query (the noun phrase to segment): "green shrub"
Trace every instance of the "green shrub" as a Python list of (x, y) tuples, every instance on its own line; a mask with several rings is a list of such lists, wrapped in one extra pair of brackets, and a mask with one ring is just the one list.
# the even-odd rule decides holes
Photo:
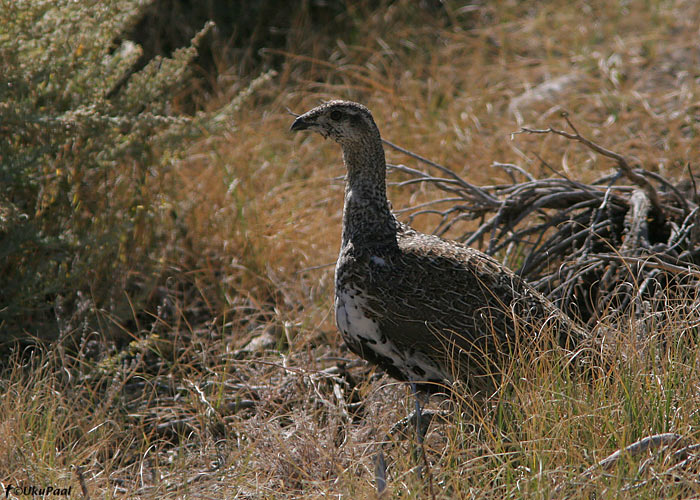
[[(34, 0), (30, 2), (2, 1), (0, 8), (0, 146), (0, 333), (2, 341), (29, 335), (51, 339), (107, 317), (129, 318), (131, 304), (149, 294), (163, 261), (171, 211), (166, 198), (169, 166), (183, 136), (197, 131), (193, 121), (172, 111), (173, 96), (187, 83), (188, 64), (196, 53), (197, 36), (190, 47), (176, 51), (170, 59), (157, 57), (121, 85), (142, 50), (128, 40), (115, 47), (113, 41), (137, 19), (144, 2), (137, 0), (110, 1)], [(159, 199), (146, 194), (154, 191), (164, 193)]]

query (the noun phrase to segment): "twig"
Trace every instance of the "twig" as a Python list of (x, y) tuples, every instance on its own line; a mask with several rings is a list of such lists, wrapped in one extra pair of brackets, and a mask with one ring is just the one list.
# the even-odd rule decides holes
[(529, 181), (535, 181), (535, 179), (530, 173), (526, 171), (522, 168), (515, 164), (507, 163), (493, 162), (491, 166), (495, 168), (500, 168), (507, 172), (511, 177), (514, 184), (515, 182), (515, 178), (512, 174), (513, 169), (522, 175)]
[(693, 201), (697, 203), (698, 197), (698, 193), (697, 186), (695, 181), (695, 177), (691, 168), (690, 163), (687, 163), (687, 168), (692, 187), (693, 191)]
[(618, 450), (596, 464), (588, 468), (582, 475), (582, 477), (591, 478), (593, 473), (599, 469), (607, 471), (619, 462), (623, 456), (633, 457), (645, 452), (645, 451), (652, 450), (667, 446), (678, 446), (687, 439), (683, 436), (675, 433), (664, 433), (646, 437), (637, 441), (622, 449)]
[(624, 240), (620, 250), (624, 254), (636, 253), (641, 249), (649, 248), (647, 219), (649, 211), (649, 200), (644, 191), (636, 190), (630, 198), (630, 208), (625, 218), (625, 225)]
[(322, 264), (308, 267), (295, 271), (295, 274), (302, 274), (311, 271), (330, 267), (335, 266), (336, 262), (329, 262), (331, 263)]
[(458, 175), (451, 169), (423, 157), (404, 148), (390, 142), (382, 138), (383, 143), (392, 148), (411, 157), (435, 168), (455, 179), (460, 185), (479, 198), (484, 202), (492, 206), (499, 206), (500, 202), (480, 188), (467, 182)]
[[(672, 192), (675, 196), (679, 203), (682, 208), (678, 211), (682, 213), (688, 211), (691, 209), (686, 198), (673, 183), (670, 182), (662, 176), (657, 173), (640, 169), (636, 170), (642, 175), (649, 177), (653, 179), (665, 187)], [(670, 209), (671, 207), (665, 206), (666, 209)]]
[(649, 268), (661, 269), (674, 274), (683, 274), (692, 275), (700, 279), (700, 269), (685, 268), (665, 262), (661, 261), (657, 255), (650, 255), (646, 258), (635, 257), (631, 256), (624, 256), (616, 254), (591, 254), (590, 258), (598, 258), (604, 260), (617, 260), (626, 263), (642, 264)]
[(550, 127), (546, 129), (534, 129), (522, 127), (520, 133), (543, 134), (554, 134), (562, 136), (566, 138), (580, 142), (592, 150), (601, 155), (615, 160), (621, 170), (626, 176), (631, 181), (645, 190), (656, 212), (663, 217), (664, 209), (660, 201), (658, 194), (653, 186), (644, 176), (637, 173), (629, 164), (626, 158), (620, 154), (605, 148), (581, 135), (568, 117), (568, 113), (563, 112), (562, 116), (570, 127), (574, 132), (573, 134), (568, 132)]

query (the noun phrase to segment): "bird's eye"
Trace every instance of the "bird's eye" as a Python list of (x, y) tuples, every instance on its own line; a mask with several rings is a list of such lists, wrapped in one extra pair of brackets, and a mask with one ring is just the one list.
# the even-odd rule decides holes
[(330, 113), (330, 115), (331, 119), (337, 121), (341, 119), (342, 115), (341, 111), (335, 110)]

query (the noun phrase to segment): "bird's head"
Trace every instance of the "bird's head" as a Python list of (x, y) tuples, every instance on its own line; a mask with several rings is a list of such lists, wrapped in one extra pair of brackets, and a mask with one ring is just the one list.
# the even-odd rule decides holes
[(370, 112), (366, 107), (360, 104), (348, 101), (334, 100), (325, 103), (297, 117), (291, 126), (290, 131), (309, 130), (318, 132), (325, 138), (331, 138), (343, 146), (350, 146), (379, 138), (379, 132)]

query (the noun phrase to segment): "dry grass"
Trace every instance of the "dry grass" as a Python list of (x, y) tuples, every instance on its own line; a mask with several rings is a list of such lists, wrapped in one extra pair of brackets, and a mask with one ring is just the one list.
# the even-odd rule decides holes
[[(456, 170), (474, 184), (493, 184), (508, 178), (490, 165), (495, 161), (520, 164), (536, 175), (546, 172), (537, 156), (574, 178), (589, 181), (614, 165), (577, 145), (552, 136), (509, 136), (522, 125), (562, 127), (557, 111), (568, 110), (583, 133), (610, 148), (637, 157), (645, 168), (679, 179), (688, 163), (698, 173), (700, 110), (698, 30), (700, 7), (695, 1), (521, 2), (502, 0), (471, 8), (449, 1), (444, 11), (414, 9), (411, 2), (349, 12), (363, 20), (338, 41), (314, 36), (302, 15), (275, 80), (256, 91), (222, 133), (194, 142), (169, 179), (177, 188), (169, 202), (178, 215), (173, 231), (178, 257), (166, 262), (158, 309), (107, 320), (120, 324), (133, 341), (129, 346), (114, 345), (100, 332), (85, 331), (76, 350), (57, 345), (16, 353), (0, 383), (0, 481), (4, 484), (72, 486), (76, 498), (84, 494), (80, 479), (91, 498), (370, 498), (376, 495), (374, 459), (393, 423), (413, 409), (410, 391), (357, 360), (341, 344), (332, 315), (332, 266), (338, 250), (343, 187), (339, 148), (314, 136), (290, 136), (286, 105), (298, 113), (331, 96), (359, 100), (371, 108), (384, 137)], [(429, 469), (414, 452), (415, 442), (396, 439), (384, 444), (389, 496), (452, 498), (646, 498), (700, 496), (696, 461), (681, 464), (666, 447), (625, 458), (608, 470), (583, 471), (611, 453), (653, 433), (673, 432), (699, 443), (700, 375), (696, 339), (676, 332), (698, 330), (699, 318), (677, 317), (641, 340), (633, 325), (618, 332), (620, 343), (606, 375), (595, 381), (572, 379), (554, 354), (546, 354), (533, 362), (513, 362), (511, 380), (497, 403), (431, 401), (451, 412), (430, 429), (425, 445)], [(439, 196), (422, 185), (389, 188), (395, 209)], [(388, 151), (389, 162), (412, 165), (410, 158)], [(437, 222), (428, 215), (413, 222), (426, 231)], [(258, 351), (242, 348), (252, 339), (268, 342)], [(225, 91), (211, 107), (227, 104)]]

